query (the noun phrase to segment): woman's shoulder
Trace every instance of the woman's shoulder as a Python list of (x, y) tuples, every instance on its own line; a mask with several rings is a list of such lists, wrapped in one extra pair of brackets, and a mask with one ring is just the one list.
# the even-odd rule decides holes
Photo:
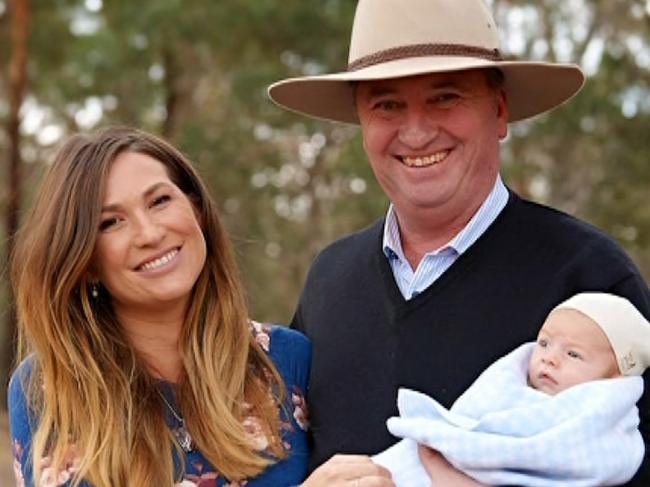
[(278, 369), (287, 384), (298, 383), (306, 383), (309, 372), (311, 357), (311, 345), (307, 337), (301, 333), (288, 327), (251, 321), (251, 330), (257, 344), (267, 353)]
[(275, 355), (278, 351), (283, 354), (289, 353), (292, 354), (309, 356), (311, 353), (311, 345), (308, 338), (300, 332), (287, 327), (268, 323), (262, 323), (251, 320), (251, 330), (255, 340), (262, 349), (271, 355)]
[(26, 394), (28, 386), (36, 359), (35, 355), (32, 354), (20, 362), (13, 372), (10, 379), (8, 387), (8, 396), (9, 406), (11, 406), (12, 400), (19, 398), (23, 398)]

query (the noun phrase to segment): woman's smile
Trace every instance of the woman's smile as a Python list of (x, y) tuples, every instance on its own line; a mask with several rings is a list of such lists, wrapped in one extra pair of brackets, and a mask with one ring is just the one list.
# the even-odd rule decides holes
[(148, 271), (153, 271), (167, 268), (176, 261), (178, 255), (181, 247), (177, 247), (165, 252), (160, 256), (156, 256), (149, 259), (143, 263), (137, 266), (135, 270), (139, 272)]

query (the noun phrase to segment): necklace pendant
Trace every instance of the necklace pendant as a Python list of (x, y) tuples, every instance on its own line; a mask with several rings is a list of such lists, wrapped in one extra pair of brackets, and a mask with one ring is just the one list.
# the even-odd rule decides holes
[(194, 444), (190, 434), (185, 428), (183, 424), (182, 424), (174, 430), (174, 435), (179, 444), (184, 452), (188, 453), (194, 450)]

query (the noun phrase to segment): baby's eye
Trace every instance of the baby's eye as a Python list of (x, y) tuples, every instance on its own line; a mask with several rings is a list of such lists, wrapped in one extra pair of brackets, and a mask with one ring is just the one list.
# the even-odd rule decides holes
[(570, 349), (567, 353), (568, 356), (572, 358), (579, 359), (581, 359), (582, 358), (580, 354), (578, 352), (571, 350)]
[(117, 217), (109, 217), (111, 218), (106, 218), (101, 221), (99, 226), (99, 230), (103, 232), (110, 229), (119, 223), (119, 218)]
[(544, 348), (548, 346), (548, 340), (543, 338), (538, 339), (538, 342), (537, 342), (540, 347)]

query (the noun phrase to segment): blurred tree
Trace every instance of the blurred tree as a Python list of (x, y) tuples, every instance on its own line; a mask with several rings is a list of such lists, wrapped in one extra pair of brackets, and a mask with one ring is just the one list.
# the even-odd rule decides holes
[[(22, 161), (20, 151), (21, 142), (19, 132), (21, 118), (20, 111), (23, 101), (27, 83), (27, 61), (28, 57), (27, 44), (29, 28), (30, 6), (28, 0), (12, 0), (10, 5), (11, 25), (11, 55), (9, 63), (8, 85), (9, 110), (7, 123), (8, 155), (8, 177), (6, 211), (5, 216), (6, 254), (10, 256), (13, 248), (13, 238), (18, 228), (22, 184), (21, 171)], [(5, 330), (6, 338), (3, 342), (0, 369), (4, 377), (13, 362), (15, 344), (14, 339), (16, 324), (15, 310), (11, 303), (11, 292), (8, 288)], [(4, 399), (4, 386), (0, 398)]]
[(583, 0), (562, 1), (548, 0), (542, 2), (501, 0), (495, 3), (498, 19), (507, 26), (503, 40), (519, 57), (578, 63), (588, 73), (588, 80), (582, 92), (568, 104), (548, 114), (512, 127), (503, 162), (508, 181), (520, 192), (590, 221), (615, 237), (630, 253), (646, 277), (650, 277), (650, 209), (646, 202), (650, 185), (650, 169), (647, 138), (650, 130), (650, 2), (643, 0), (613, 0), (606, 2)]
[[(307, 269), (315, 253), (332, 239), (366, 225), (385, 212), (388, 203), (374, 179), (362, 149), (359, 132), (355, 127), (319, 122), (278, 109), (266, 97), (266, 85), (280, 78), (345, 69), (354, 0), (210, 0), (138, 2), (123, 0), (32, 0), (32, 24), (28, 70), (31, 83), (23, 106), (22, 147), (27, 191), (34, 187), (58, 140), (72, 132), (115, 123), (138, 126), (169, 138), (196, 162), (212, 188), (236, 244), (255, 318), (286, 323), (290, 318)], [(571, 103), (535, 120), (514, 124), (502, 151), (506, 182), (522, 194), (581, 216), (604, 228), (623, 243), (649, 277), (650, 273), (650, 206), (646, 204), (650, 174), (646, 136), (650, 133), (649, 46), (650, 9), (646, 0), (495, 0), (491, 2), (501, 29), (504, 52), (517, 57), (581, 63), (590, 76), (586, 88)], [(9, 34), (5, 0), (0, 0), (0, 62), (6, 59)], [(7, 81), (5, 73), (0, 74), (0, 122), (8, 124)], [(8, 142), (0, 136), (0, 152), (8, 151)]]

